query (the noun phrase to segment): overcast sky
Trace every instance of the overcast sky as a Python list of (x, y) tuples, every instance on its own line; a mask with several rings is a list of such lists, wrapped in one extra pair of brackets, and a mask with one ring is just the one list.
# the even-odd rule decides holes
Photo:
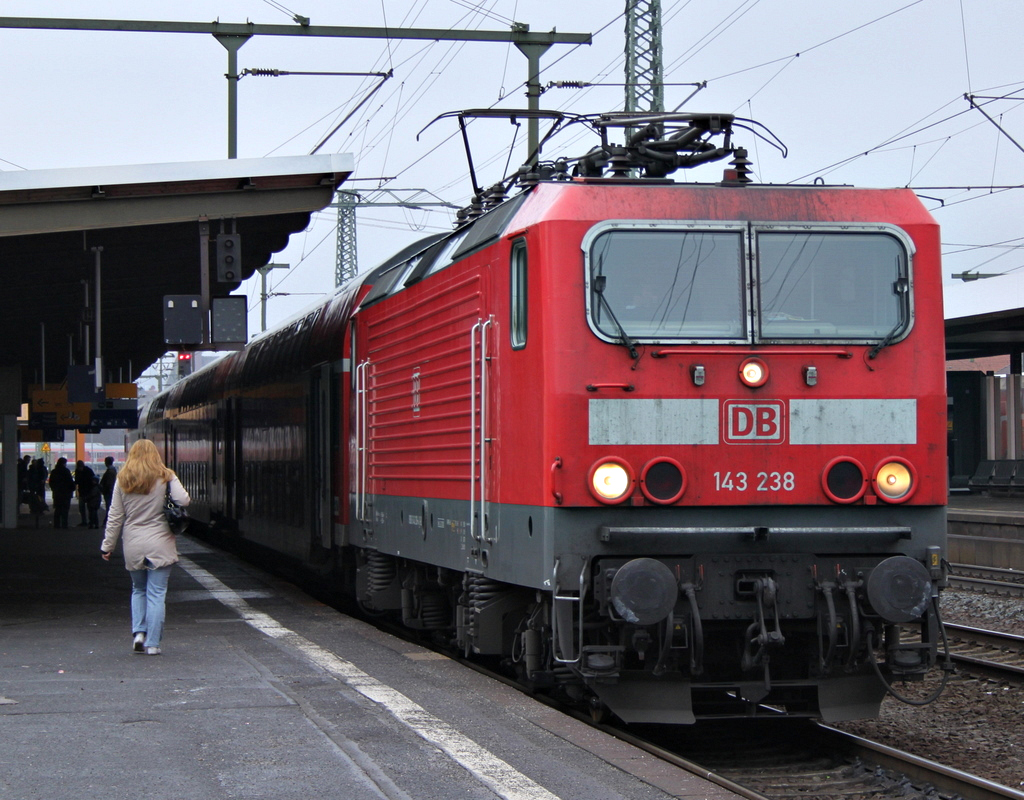
[[(1024, 184), (1024, 59), (1019, 40), (1024, 21), (1024, 0), (663, 0), (666, 107), (674, 110), (693, 92), (693, 82), (707, 85), (679, 110), (730, 113), (758, 120), (786, 144), (788, 158), (742, 131), (736, 142), (748, 148), (759, 182), (803, 183), (815, 180), (863, 186), (909, 186), (918, 191), (942, 228), (946, 317), (1024, 306), (1024, 231), (1021, 189), (1003, 189)], [(0, 169), (6, 171), (220, 159), (227, 156), (226, 51), (211, 35), (0, 30)], [(464, 205), (471, 187), (455, 122), (443, 120), (416, 136), (439, 113), (467, 108), (525, 106), (526, 59), (513, 45), (478, 43), (253, 37), (239, 52), (239, 68), (271, 68), (296, 72), (395, 72), (393, 76), (320, 151), (353, 153), (357, 167), (351, 187), (369, 201), (394, 199), (375, 190), (425, 190), (437, 200)], [(318, 25), (507, 30), (514, 19), (537, 31), (594, 33), (591, 46), (555, 45), (542, 58), (542, 83), (577, 80), (601, 85), (586, 89), (550, 89), (541, 106), (583, 114), (622, 109), (625, 0), (363, 0), (345, 3), (326, 0), (149, 0), (3, 0), (3, 16), (243, 22), (289, 25), (295, 13)], [(246, 77), (239, 84), (239, 157), (308, 154), (372, 88), (374, 79), (300, 76)], [(336, 212), (328, 209), (274, 259), (292, 267), (271, 272), (268, 317), (271, 327), (333, 291)], [(398, 248), (428, 233), (452, 228), (452, 212), (439, 208), (417, 210), (367, 207), (358, 212), (359, 268), (370, 268)], [(504, 177), (515, 130), (504, 121), (473, 125), (472, 136), (480, 182), (485, 185)], [(250, 297), (250, 334), (259, 331), (258, 277), (240, 289)], [(967, 283), (949, 277), (968, 270), (1006, 275)], [(718, 180), (721, 162), (684, 177), (690, 180)], [(594, 142), (577, 138), (565, 143), (569, 156), (584, 153)], [(508, 167), (513, 170), (526, 154), (520, 141)], [(964, 94), (974, 95), (985, 113), (971, 107)]]

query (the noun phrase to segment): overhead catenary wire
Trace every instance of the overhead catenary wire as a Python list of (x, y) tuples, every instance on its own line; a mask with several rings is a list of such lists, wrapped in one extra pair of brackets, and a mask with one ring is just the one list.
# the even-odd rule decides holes
[[(924, 125), (925, 120), (951, 105), (965, 99), (961, 96), (951, 100), (914, 124), (872, 147), (827, 166), (792, 179), (790, 183), (797, 183), (816, 175), (827, 175), (837, 168), (874, 153), (889, 151), (891, 144), (908, 139), (925, 131), (934, 128), (970, 113), (970, 108), (964, 109)], [(985, 122), (979, 121), (951, 135), (954, 137), (982, 126)], [(972, 108), (978, 108), (977, 103), (972, 103)]]
[(666, 76), (671, 75), (675, 69), (685, 63), (712, 43), (757, 5), (762, 0), (743, 0), (739, 6), (731, 12), (688, 49), (666, 66), (664, 71)]
[(449, 2), (504, 24), (511, 26), (515, 24), (515, 20), (495, 13), (492, 10), (484, 8), (482, 3), (467, 2), (467, 0), (449, 0)]
[(996, 248), (1003, 247), (1013, 249), (1017, 249), (1024, 248), (1024, 237), (1014, 237), (1016, 238), (985, 244), (979, 244), (945, 243), (943, 247), (957, 247), (963, 249), (957, 250), (950, 250), (944, 251), (947, 255), (987, 248)]
[(878, 23), (902, 12), (925, 1), (926, 0), (915, 0), (901, 7), (841, 33), (793, 53), (783, 56), (755, 65), (731, 72), (709, 79), (709, 82), (718, 81), (735, 76), (803, 55), (828, 45)]
[[(925, 1), (923, 0), (914, 0), (901, 7), (812, 45), (786, 57), (769, 61), (756, 66), (733, 72), (709, 80), (706, 82), (716, 81), (782, 61), (787, 63), (754, 93), (751, 98), (773, 81), (781, 72), (803, 53), (807, 53), (825, 46), (907, 10)], [(698, 39), (698, 44), (706, 39), (716, 31), (723, 32), (754, 7), (759, 0), (745, 0), (740, 5), (726, 15), (724, 19), (712, 26), (711, 31)], [(671, 70), (681, 65), (685, 60), (676, 59), (666, 71), (666, 78)], [(568, 53), (550, 64), (544, 66), (542, 71), (549, 70), (570, 54)], [(622, 57), (618, 57), (607, 65), (603, 73), (612, 69), (617, 62), (621, 64)], [(601, 28), (600, 32), (624, 15), (620, 15)], [(486, 166), (488, 162), (485, 160), (480, 162), (482, 166)], [(567, 106), (564, 104), (558, 108), (563, 111)], [(679, 10), (690, 4), (688, 2), (683, 4)], [(444, 187), (450, 188), (454, 182)], [(521, 84), (516, 90), (526, 84)], [(809, 176), (803, 176), (799, 181)]]
[(966, 16), (964, 11), (963, 0), (960, 0), (959, 4), (960, 10), (961, 31), (963, 43), (966, 80), (969, 94), (971, 92), (972, 84), (969, 52), (967, 36), (966, 21)]
[[(302, 256), (279, 282), (292, 278), (298, 273), (297, 268), (306, 263), (309, 255), (321, 246), (325, 240), (335, 233), (337, 225), (336, 219), (331, 229), (325, 237), (310, 251)], [(446, 51), (438, 60), (438, 65), (442, 64), (446, 58), (449, 65), (456, 55), (462, 48), (465, 42), (455, 42), (450, 44)], [(445, 69), (439, 69), (435, 69), (428, 71), (427, 75), (421, 81), (419, 85), (419, 90), (425, 91), (424, 85), (428, 80), (432, 83), (437, 81)], [(348, 120), (347, 116), (341, 123), (336, 124), (329, 134), (327, 138), (339, 129)], [(432, 48), (428, 46), (421, 49), (424, 56), (429, 53)], [(393, 132), (394, 128), (399, 120), (395, 119), (395, 124), (388, 126), (388, 131)], [(393, 52), (389, 45), (387, 49), (389, 59), (393, 57)], [(371, 142), (371, 147), (375, 146), (378, 140)], [(407, 108), (411, 107), (411, 102), (407, 104)], [(352, 115), (358, 108), (348, 115), (352, 116)], [(404, 83), (401, 88), (404, 92)], [(322, 146), (324, 139), (318, 147)], [(455, 54), (451, 53), (455, 49)], [(398, 112), (396, 108), (396, 116)]]
[[(390, 144), (396, 132), (395, 128), (407, 120), (419, 107), (433, 83), (421, 79), (418, 84), (395, 81), (390, 85), (392, 90), (387, 98), (383, 98), (379, 107), (364, 109), (351, 120), (352, 131), (347, 134), (347, 141), (357, 136), (365, 138), (366, 144), (362, 157), (368, 161), (375, 154), (393, 157)], [(826, 167), (827, 173), (833, 172), (869, 155), (891, 153), (901, 149), (906, 151), (911, 162), (908, 185), (921, 178), (942, 152), (950, 150), (947, 143), (954, 137), (976, 129), (978, 125), (965, 126), (955, 134), (935, 137), (928, 142), (922, 142), (920, 136), (930, 128), (936, 129), (966, 112), (960, 112), (936, 121), (927, 117), (899, 134)], [(770, 77), (747, 97), (747, 104), (773, 83), (777, 84), (792, 67), (801, 63), (797, 59), (804, 55), (920, 4), (924, 0), (914, 0), (888, 13), (803, 49), (799, 53), (765, 62), (756, 66), (721, 74), (708, 80), (718, 82), (773, 63), (779, 65)], [(981, 197), (974, 189), (979, 188), (1000, 193), (1011, 188), (996, 186), (996, 180), (990, 180), (991, 187), (951, 187), (955, 190), (964, 192), (964, 196), (951, 199), (948, 204), (964, 203)], [(570, 108), (583, 100), (587, 92), (583, 90), (558, 98), (560, 108)], [(400, 179), (423, 161), (421, 155), (407, 160), (402, 168), (388, 171)], [(496, 152), (477, 163), (490, 167), (507, 158), (507, 150), (503, 147), (500, 153)], [(560, 69), (569, 52), (552, 61), (545, 60), (541, 71), (549, 76), (553, 68)], [(430, 141), (431, 149), (443, 146), (458, 134), (453, 131), (451, 135)], [(465, 176), (454, 176), (438, 191), (446, 191), (465, 179)], [(439, 65), (453, 64), (452, 59), (424, 56), (427, 60)], [(693, 4), (692, 0), (672, 6), (675, 14)], [(931, 142), (938, 145), (922, 162), (922, 147), (929, 148)], [(815, 170), (788, 182), (797, 182), (823, 173)], [(505, 99), (525, 85), (524, 81), (516, 87), (501, 94)], [(738, 4), (733, 11), (751, 8), (750, 2)], [(408, 13), (419, 13), (422, 9), (417, 3)], [(481, 10), (490, 5), (481, 2), (474, 7)], [(968, 53), (965, 30), (965, 59)], [(440, 174), (453, 175), (450, 169)], [(917, 156), (913, 157), (913, 149), (917, 148)], [(398, 54), (399, 50), (395, 47), (391, 52)], [(714, 25), (723, 24), (719, 19)], [(464, 3), (452, 2), (465, 7)]]
[[(698, 43), (705, 40), (717, 30), (720, 32), (736, 21), (736, 19), (744, 14), (756, 5), (756, 1), (752, 4), (750, 0), (744, 0), (746, 1), (729, 14), (721, 21), (711, 28), (711, 32), (700, 39)], [(840, 38), (873, 23), (916, 4), (923, 0), (915, 0), (915, 2), (904, 6), (902, 8), (857, 27), (849, 31), (843, 33), (805, 49), (805, 52), (821, 47), (830, 42)], [(392, 123), (396, 123), (388, 126), (387, 131), (389, 138), (393, 133), (394, 129), (401, 118), (398, 115), (398, 110), (396, 107), (395, 117)], [(574, 47), (570, 52), (563, 55), (552, 63), (544, 65), (543, 70), (548, 70), (570, 55)], [(488, 166), (498, 158), (500, 154), (496, 154), (491, 157), (480, 162), (482, 167)], [(442, 190), (446, 190), (461, 180), (465, 180), (465, 175), (442, 186)], [(624, 15), (620, 14), (615, 17), (599, 30), (598, 33), (604, 30)], [(621, 56), (617, 56), (615, 60), (608, 66), (609, 70), (616, 62), (621, 62)], [(372, 150), (376, 144), (376, 141), (371, 139), (368, 146)], [(799, 54), (796, 56), (791, 56), (784, 67), (789, 65)], [(476, 11), (486, 11), (481, 4), (476, 7)], [(513, 91), (525, 86), (525, 81), (515, 88)], [(442, 143), (450, 140), (455, 135), (453, 134), (446, 138)], [(679, 10), (689, 4), (688, 2), (680, 5)], [(397, 170), (399, 176), (406, 170)], [(783, 70), (779, 70), (776, 74), (777, 75)], [(767, 86), (767, 81), (762, 87)], [(364, 128), (364, 133), (369, 131)], [(774, 79), (774, 75), (768, 82)], [(421, 81), (421, 89), (424, 84)], [(674, 13), (678, 13), (677, 9)], [(411, 168), (412, 164), (407, 168)], [(404, 90), (404, 83), (402, 87)]]
[[(412, 96), (406, 101), (405, 108), (409, 109), (418, 101), (420, 93), (424, 93), (428, 87), (439, 79), (454, 58), (463, 48), (466, 42), (448, 42), (442, 55), (438, 57), (433, 68), (423, 71), (418, 68), (409, 72), (424, 72), (424, 76), (420, 81)], [(435, 43), (431, 43), (431, 45), (423, 50), (424, 56), (429, 52), (433, 51)], [(398, 109), (396, 109), (396, 116), (393, 122), (398, 123), (403, 122), (404, 116), (397, 116)], [(466, 14), (455, 23), (457, 25), (464, 21), (471, 14)], [(397, 52), (402, 42), (393, 49)], [(384, 135), (383, 129), (379, 135)], [(476, 28), (482, 23), (478, 22)]]
[(285, 6), (276, 0), (262, 0), (268, 5), (280, 11), (290, 17), (294, 21), (309, 25), (309, 19), (298, 14)]

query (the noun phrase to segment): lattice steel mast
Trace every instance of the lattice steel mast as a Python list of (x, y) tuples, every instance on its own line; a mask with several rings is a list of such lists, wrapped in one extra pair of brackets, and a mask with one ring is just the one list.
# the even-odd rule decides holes
[(338, 191), (336, 195), (338, 215), (335, 286), (340, 286), (356, 276), (358, 270), (356, 227), (356, 208), (359, 198), (355, 192), (343, 191)]
[(625, 87), (625, 112), (664, 112), (664, 106), (662, 29), (661, 22), (661, 0), (626, 0)]
[(354, 191), (338, 190), (332, 207), (337, 208), (338, 217), (335, 285), (340, 286), (355, 277), (359, 271), (357, 254), (356, 217), (357, 207), (401, 207), (420, 210), (430, 207), (441, 207), (457, 210), (457, 205), (442, 200), (426, 189), (382, 189), (370, 190), (375, 199), (366, 200)]

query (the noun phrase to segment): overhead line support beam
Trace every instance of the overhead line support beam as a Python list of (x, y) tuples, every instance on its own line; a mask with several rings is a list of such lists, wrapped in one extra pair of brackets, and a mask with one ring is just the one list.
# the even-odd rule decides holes
[(333, 38), (365, 38), (500, 42), (536, 44), (591, 44), (591, 34), (549, 32), (545, 33), (522, 30), (521, 26), (505, 31), (329, 26), (268, 25), (251, 23), (222, 23), (170, 22), (131, 20), (99, 20), (60, 18), (34, 18), (0, 17), (0, 28), (179, 33), (201, 33), (214, 35), (250, 37), (255, 35), (320, 37)]
[[(301, 25), (268, 25), (251, 23), (189, 22), (170, 22), (162, 21), (0, 17), (0, 28), (206, 34), (214, 35), (228, 51), (229, 111), (229, 126), (228, 158), (237, 158), (237, 51), (252, 35), (324, 38), (411, 39), (416, 40), (502, 42), (515, 44), (528, 58), (527, 94), (530, 109), (539, 107), (540, 88), (539, 75), (539, 58), (552, 44), (591, 44), (592, 35), (584, 33), (531, 32), (526, 25), (517, 23), (508, 31), (462, 30)], [(528, 151), (533, 154), (538, 144), (538, 121), (532, 118), (528, 124)]]

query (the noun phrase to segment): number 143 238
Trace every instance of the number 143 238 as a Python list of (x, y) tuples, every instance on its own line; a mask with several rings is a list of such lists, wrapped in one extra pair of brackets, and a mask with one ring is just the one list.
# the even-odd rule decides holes
[(768, 492), (793, 491), (795, 487), (795, 474), (791, 472), (759, 472), (755, 475), (744, 472), (721, 472), (715, 471), (714, 475), (716, 491), (731, 491), (742, 492), (751, 491)]

